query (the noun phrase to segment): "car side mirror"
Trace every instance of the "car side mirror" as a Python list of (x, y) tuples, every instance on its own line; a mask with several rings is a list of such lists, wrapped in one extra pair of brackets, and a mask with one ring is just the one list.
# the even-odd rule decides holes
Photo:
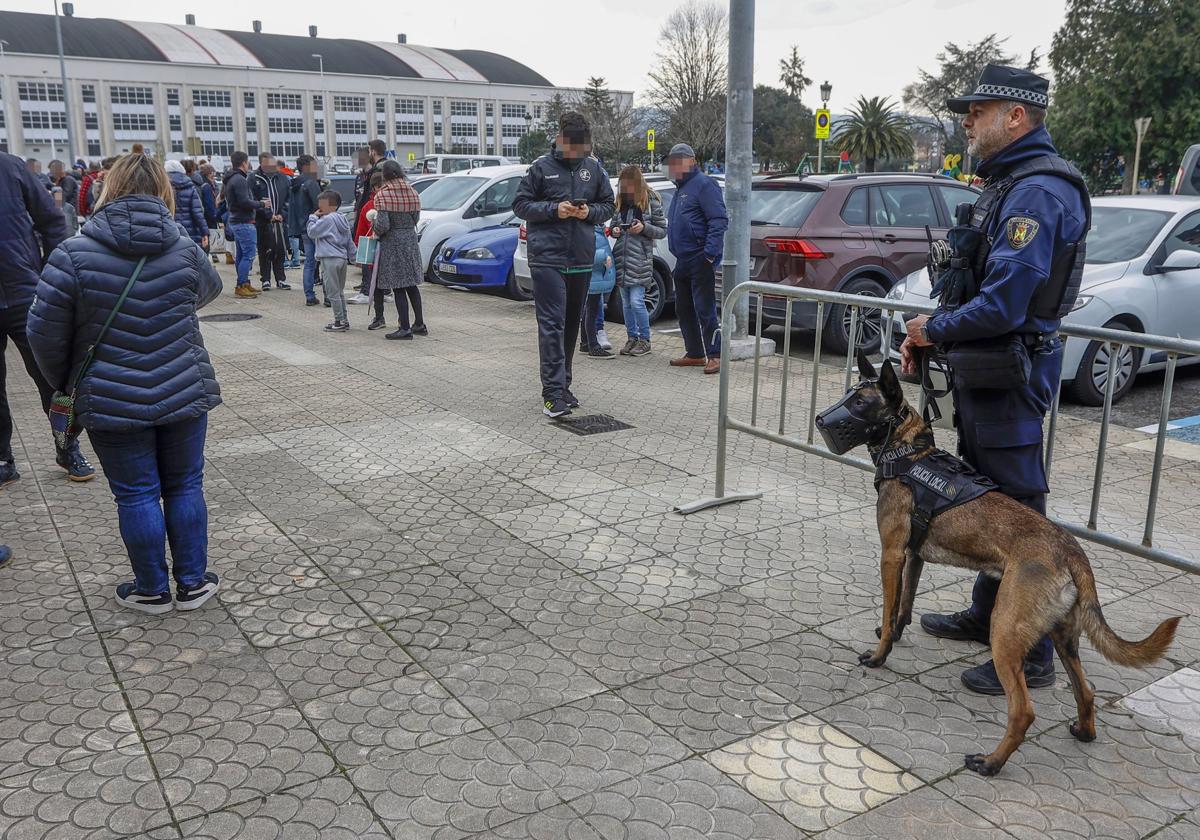
[(1158, 266), (1158, 270), (1163, 273), (1196, 269), (1200, 268), (1200, 252), (1184, 249), (1174, 251)]

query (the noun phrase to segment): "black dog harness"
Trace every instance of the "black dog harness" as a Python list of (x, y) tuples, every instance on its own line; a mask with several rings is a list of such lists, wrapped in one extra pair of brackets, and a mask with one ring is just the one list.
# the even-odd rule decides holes
[(910, 488), (913, 495), (910, 536), (907, 546), (915, 555), (926, 539), (933, 517), (999, 488), (992, 480), (976, 471), (963, 461), (947, 452), (935, 448), (932, 434), (922, 433), (913, 441), (883, 447), (871, 453), (877, 467), (874, 482), (877, 491), (884, 480), (897, 479)]

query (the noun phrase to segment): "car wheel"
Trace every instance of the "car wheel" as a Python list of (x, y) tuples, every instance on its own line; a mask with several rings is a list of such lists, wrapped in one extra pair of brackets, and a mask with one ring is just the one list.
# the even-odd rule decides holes
[[(846, 354), (850, 344), (850, 331), (852, 316), (852, 308), (842, 305), (830, 306), (830, 313), (824, 329), (823, 338), (825, 349), (836, 354)], [(858, 348), (868, 353), (874, 353), (879, 349), (882, 335), (881, 309), (861, 308), (858, 315), (856, 328), (859, 337)], [(848, 294), (882, 298), (887, 292), (878, 282), (865, 277), (861, 277), (850, 281), (839, 291)]]
[(506, 293), (509, 298), (519, 301), (528, 301), (532, 299), (532, 295), (524, 290), (517, 282), (514, 269), (510, 268), (508, 275), (506, 286)]
[(432, 283), (436, 282), (436, 273), (434, 267), (435, 262), (444, 245), (447, 240), (443, 240), (432, 251), (426, 273), (426, 280)]
[[(1115, 375), (1113, 399), (1114, 404), (1128, 394), (1132, 387), (1141, 361), (1142, 350), (1123, 344), (1114, 355), (1109, 344), (1092, 340), (1084, 353), (1070, 389), (1071, 395), (1078, 403), (1091, 406), (1103, 406), (1109, 375)], [(1105, 328), (1128, 330), (1128, 326), (1119, 321), (1110, 321)]]

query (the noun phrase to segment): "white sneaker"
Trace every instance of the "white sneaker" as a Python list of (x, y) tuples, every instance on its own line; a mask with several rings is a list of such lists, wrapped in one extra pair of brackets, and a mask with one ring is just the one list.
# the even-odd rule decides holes
[(602, 329), (597, 331), (597, 343), (602, 349), (611, 351), (613, 347), (606, 334), (605, 330)]
[(360, 293), (347, 299), (347, 304), (368, 304), (372, 302), (371, 298), (364, 294)]
[(189, 611), (198, 609), (218, 592), (219, 586), (219, 579), (217, 574), (212, 572), (205, 572), (201, 585), (194, 589), (186, 590), (178, 586), (175, 601), (175, 608), (182, 611)]

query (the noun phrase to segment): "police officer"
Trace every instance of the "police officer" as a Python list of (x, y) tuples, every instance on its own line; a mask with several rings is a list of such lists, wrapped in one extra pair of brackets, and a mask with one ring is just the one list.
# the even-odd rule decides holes
[[(978, 250), (972, 257), (973, 282), (961, 301), (943, 301), (933, 316), (918, 316), (907, 322), (907, 336), (901, 348), (903, 369), (915, 373), (914, 348), (936, 345), (945, 348), (978, 346), (961, 343), (1014, 338), (1024, 346), (1031, 361), (1026, 384), (1004, 388), (953, 386), (961, 457), (998, 484), (1002, 492), (1044, 515), (1048, 488), (1043, 458), (1043, 421), (1059, 383), (1063, 357), (1061, 340), (1056, 334), (1061, 318), (1074, 302), (1083, 265), (1083, 241), (1090, 223), (1090, 206), (1085, 186), (1077, 171), (1060, 158), (1043, 123), (1048, 103), (1048, 80), (1019, 68), (987, 65), (973, 93), (947, 101), (949, 109), (963, 116), (970, 154), (982, 160), (977, 173), (984, 181), (984, 192), (972, 210), (969, 223), (979, 229)], [(988, 642), (990, 618), (1000, 581), (980, 574), (975, 584), (969, 609), (950, 615), (924, 614), (920, 623), (927, 632), (940, 638)], [(1044, 636), (1027, 655), (1023, 671), (1029, 688), (1048, 687), (1055, 681), (1050, 638)], [(991, 661), (963, 672), (963, 685), (977, 693), (998, 695), (1005, 693)]]

